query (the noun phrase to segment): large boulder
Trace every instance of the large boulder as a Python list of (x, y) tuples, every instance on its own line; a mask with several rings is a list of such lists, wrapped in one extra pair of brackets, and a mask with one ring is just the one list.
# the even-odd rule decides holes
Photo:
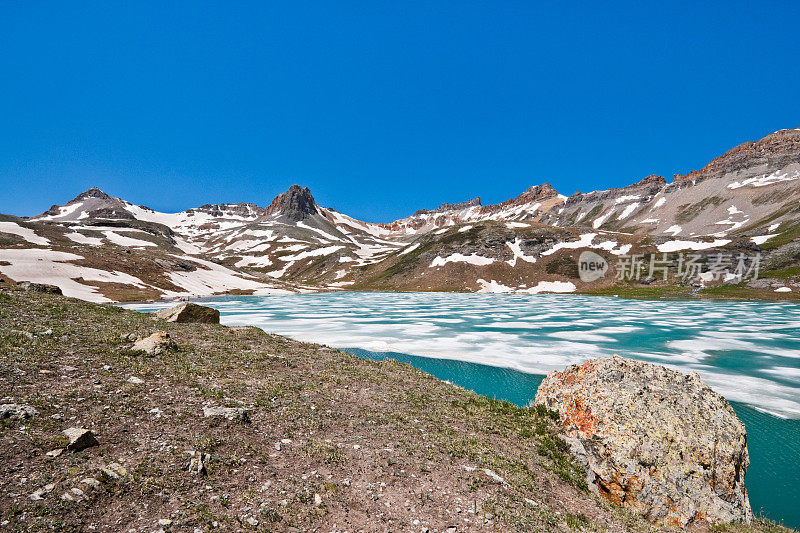
[(169, 322), (184, 323), (220, 323), (220, 314), (218, 310), (208, 307), (192, 303), (185, 302), (174, 307), (157, 311), (154, 315), (158, 318)]
[(752, 514), (744, 481), (749, 462), (745, 428), (727, 401), (704, 383), (696, 373), (686, 375), (657, 365), (615, 356), (568, 367), (562, 372), (551, 372), (539, 387), (534, 403), (559, 411), (567, 440), (577, 461), (582, 464), (590, 487), (601, 496), (619, 505), (632, 509), (656, 524), (685, 526), (695, 522), (750, 522)]
[(31, 292), (62, 295), (62, 290), (58, 286), (49, 284), (35, 283), (26, 281), (18, 282), (19, 287), (26, 291)]

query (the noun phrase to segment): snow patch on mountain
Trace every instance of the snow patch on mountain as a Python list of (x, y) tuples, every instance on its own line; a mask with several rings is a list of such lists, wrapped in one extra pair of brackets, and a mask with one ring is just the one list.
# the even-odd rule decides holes
[(507, 241), (506, 244), (511, 250), (514, 255), (513, 259), (505, 261), (512, 267), (515, 267), (518, 259), (522, 260), (529, 263), (536, 263), (537, 257), (525, 255), (521, 248), (521, 240), (518, 236), (514, 242)]
[(85, 244), (95, 246), (99, 246), (104, 244), (103, 239), (96, 237), (90, 237), (78, 232), (74, 232), (63, 235), (76, 243)]
[(156, 243), (128, 237), (117, 233), (113, 231), (103, 231), (102, 233), (108, 241), (119, 246), (130, 247), (145, 247), (149, 246), (153, 247), (157, 247)]
[(76, 265), (72, 261), (83, 260), (83, 256), (71, 253), (37, 248), (30, 249), (0, 249), (0, 263), (5, 262), (11, 263), (7, 265), (0, 264), (0, 272), (13, 280), (56, 285), (61, 289), (64, 295), (94, 302), (108, 302), (112, 301), (99, 293), (97, 288), (77, 281), (76, 280), (126, 284), (141, 288), (149, 287), (141, 280), (131, 275), (116, 271), (110, 272), (89, 267)]
[(674, 252), (686, 250), (704, 250), (716, 247), (720, 247), (730, 243), (732, 241), (728, 239), (717, 239), (711, 242), (681, 240), (669, 241), (657, 246), (657, 250), (660, 252)]
[(441, 256), (436, 257), (432, 262), (429, 267), (430, 268), (443, 266), (450, 262), (463, 262), (478, 266), (485, 266), (494, 263), (494, 259), (474, 254), (468, 256), (459, 253), (455, 253), (443, 259)]
[(0, 222), (0, 233), (4, 233), (16, 235), (33, 244), (42, 245), (46, 246), (51, 243), (49, 240), (36, 234), (32, 229), (20, 226), (19, 224), (12, 222)]
[(551, 255), (561, 249), (575, 249), (579, 248), (590, 247), (593, 240), (597, 235), (596, 233), (581, 234), (578, 241), (566, 241), (557, 243), (551, 248), (545, 251), (540, 255), (544, 256)]

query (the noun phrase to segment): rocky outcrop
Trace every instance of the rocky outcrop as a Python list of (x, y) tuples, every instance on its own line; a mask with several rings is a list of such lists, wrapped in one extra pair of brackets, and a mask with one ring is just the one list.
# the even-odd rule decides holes
[(283, 216), (293, 221), (300, 221), (310, 216), (318, 213), (315, 201), (309, 189), (296, 185), (292, 185), (287, 191), (278, 195), (266, 209), (266, 214), (270, 215)]
[(712, 160), (700, 170), (695, 170), (685, 175), (675, 174), (675, 182), (698, 181), (709, 178), (721, 177), (726, 174), (764, 166), (772, 168), (781, 168), (800, 159), (800, 128), (780, 130), (770, 134), (757, 141), (748, 141), (729, 150), (724, 154)]
[(590, 487), (606, 499), (637, 512), (656, 524), (684, 526), (696, 522), (750, 522), (752, 515), (744, 481), (749, 462), (745, 428), (725, 399), (706, 385), (696, 373), (685, 375), (661, 366), (614, 356), (568, 367), (562, 372), (551, 372), (539, 387), (535, 402), (560, 412), (565, 435), (577, 460), (583, 465)]
[(174, 307), (156, 311), (155, 316), (159, 319), (169, 322), (182, 323), (214, 323), (218, 324), (220, 321), (220, 315), (219, 311), (210, 307), (203, 306), (193, 303), (185, 302)]
[(481, 206), (481, 199), (477, 197), (469, 200), (456, 203), (444, 203), (435, 209), (421, 209), (415, 212), (414, 216), (425, 214), (434, 214), (450, 211), (466, 209), (470, 207), (476, 207)]
[(266, 213), (266, 209), (255, 204), (251, 203), (224, 203), (222, 204), (205, 204), (195, 208), (187, 210), (187, 213), (204, 213), (213, 217), (222, 218), (240, 217), (246, 219), (262, 216)]

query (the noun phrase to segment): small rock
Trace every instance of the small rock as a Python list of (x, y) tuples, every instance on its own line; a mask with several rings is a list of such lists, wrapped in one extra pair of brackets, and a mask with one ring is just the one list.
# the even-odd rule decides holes
[(49, 493), (55, 488), (55, 484), (50, 483), (38, 489), (32, 493), (29, 497), (31, 500), (36, 501), (41, 500)]
[(57, 448), (46, 453), (46, 456), (53, 458), (55, 458), (59, 456), (63, 453), (64, 449), (62, 448)]
[(172, 525), (173, 521), (170, 519), (159, 519), (158, 521), (158, 525), (165, 527), (169, 527)]
[(80, 483), (84, 485), (89, 489), (87, 490), (92, 490), (97, 488), (100, 486), (100, 482), (97, 479), (93, 478), (84, 478)]
[(254, 527), (258, 526), (259, 522), (257, 519), (251, 516), (252, 517), (248, 517), (246, 521), (250, 526)]
[(128, 383), (135, 384), (142, 384), (145, 382), (142, 379), (134, 376), (130, 376), (127, 381)]
[(184, 302), (174, 307), (157, 311), (155, 314), (156, 318), (170, 322), (181, 323), (213, 323), (218, 324), (220, 321), (220, 314), (218, 310), (208, 307), (188, 302)]
[(2, 404), (0, 407), (0, 419), (23, 420), (31, 418), (38, 415), (38, 411), (33, 407), (28, 405), (14, 404)]
[(69, 443), (67, 449), (71, 451), (79, 451), (88, 447), (100, 445), (92, 431), (82, 428), (69, 428), (62, 433), (67, 436), (69, 440)]
[(85, 493), (81, 489), (77, 488), (71, 488), (69, 491), (62, 494), (61, 499), (65, 501), (79, 501), (85, 498)]
[(203, 407), (203, 414), (205, 418), (223, 417), (228, 420), (233, 421), (237, 421), (246, 423), (250, 422), (249, 410), (244, 408), (207, 407)]
[(193, 474), (204, 474), (207, 472), (206, 465), (210, 460), (210, 455), (194, 450), (188, 450), (187, 452), (190, 456), (189, 461), (185, 467), (186, 470)]
[(177, 347), (166, 331), (159, 331), (147, 337), (137, 340), (133, 345), (131, 349), (135, 351), (141, 351), (150, 355), (158, 355), (167, 350)]
[(116, 462), (112, 462), (101, 470), (101, 476), (108, 480), (112, 480), (116, 481), (127, 475), (127, 470), (123, 466)]
[(314, 505), (317, 507), (321, 506), (323, 502), (321, 495), (319, 493), (315, 493), (314, 496)]

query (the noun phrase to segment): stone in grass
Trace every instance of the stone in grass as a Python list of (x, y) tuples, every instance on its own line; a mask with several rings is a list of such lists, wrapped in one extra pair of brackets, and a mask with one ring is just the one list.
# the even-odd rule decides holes
[(12, 404), (2, 404), (0, 407), (0, 419), (23, 420), (31, 418), (37, 415), (38, 411), (33, 407), (28, 405)]
[(69, 440), (67, 447), (68, 450), (76, 452), (92, 446), (96, 446), (100, 444), (91, 430), (80, 428), (69, 428), (63, 431), (63, 433)]
[(250, 421), (250, 410), (242, 408), (210, 407), (203, 407), (203, 414), (205, 418), (216, 418), (221, 417), (231, 421), (249, 423)]
[(696, 373), (685, 375), (658, 365), (614, 356), (568, 367), (562, 372), (551, 372), (538, 388), (535, 403), (559, 411), (566, 439), (576, 460), (582, 467), (590, 488), (606, 499), (635, 511), (656, 524), (684, 526), (694, 523), (751, 522), (752, 514), (744, 481), (749, 462), (745, 429), (726, 399), (706, 385)]
[(169, 322), (182, 323), (213, 323), (218, 324), (220, 321), (220, 311), (209, 307), (199, 305), (194, 303), (184, 302), (174, 307), (157, 311), (155, 317)]
[(101, 478), (110, 481), (116, 481), (128, 475), (127, 470), (123, 466), (116, 462), (112, 462), (102, 469), (100, 473)]
[(100, 482), (94, 478), (85, 478), (80, 481), (80, 487), (74, 487), (61, 495), (61, 499), (66, 502), (73, 501), (81, 501), (88, 498), (89, 494), (100, 486)]
[(97, 488), (100, 486), (100, 482), (95, 478), (85, 478), (79, 482), (86, 488), (83, 490), (89, 491)]
[(55, 484), (52, 483), (38, 489), (32, 493), (29, 497), (32, 501), (37, 501), (41, 500), (55, 488)]
[(166, 331), (159, 331), (147, 337), (137, 340), (133, 345), (131, 349), (135, 351), (140, 351), (150, 355), (158, 355), (167, 350), (177, 347)]
[(62, 494), (61, 499), (64, 501), (78, 501), (83, 500), (86, 496), (85, 492), (79, 488), (73, 487), (68, 491)]

